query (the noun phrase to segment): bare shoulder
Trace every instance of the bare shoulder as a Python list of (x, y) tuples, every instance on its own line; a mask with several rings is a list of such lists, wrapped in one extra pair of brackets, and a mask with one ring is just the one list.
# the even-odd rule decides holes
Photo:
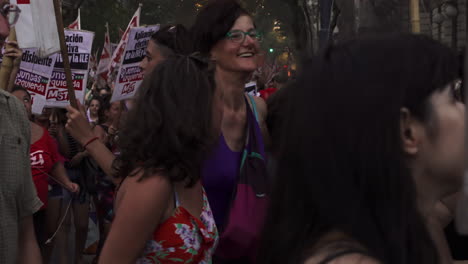
[(139, 168), (134, 170), (132, 175), (127, 177), (123, 183), (125, 185), (125, 189), (128, 190), (132, 189), (137, 190), (152, 190), (152, 192), (157, 193), (161, 192), (162, 193), (170, 192), (172, 187), (169, 179), (159, 172), (151, 173), (143, 178), (144, 170)]
[(128, 176), (123, 180), (119, 188), (116, 199), (116, 210), (120, 213), (127, 212), (135, 213), (138, 209), (138, 207), (143, 205), (142, 211), (151, 210), (159, 212), (164, 212), (170, 199), (172, 191), (172, 187), (170, 182), (167, 177), (158, 173), (154, 173), (143, 178), (143, 170), (135, 170), (138, 172), (133, 175)]
[[(325, 263), (328, 264), (380, 264), (382, 263), (375, 259), (365, 255), (358, 253), (352, 253), (354, 254), (349, 254), (341, 256), (327, 262)], [(311, 257), (304, 262), (304, 264), (320, 264), (326, 257), (325, 255), (321, 255), (319, 256), (315, 256)]]

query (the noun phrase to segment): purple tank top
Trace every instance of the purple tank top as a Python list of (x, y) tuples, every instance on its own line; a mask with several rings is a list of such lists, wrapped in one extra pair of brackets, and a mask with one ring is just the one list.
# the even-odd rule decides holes
[(222, 227), (226, 220), (235, 185), (238, 177), (242, 151), (236, 152), (231, 150), (227, 144), (223, 135), (221, 134), (217, 145), (207, 159), (204, 161), (202, 169), (203, 184), (211, 207), (218, 230), (222, 230)]
[[(218, 229), (221, 233), (226, 223), (234, 191), (240, 171), (241, 160), (244, 149), (238, 152), (232, 151), (227, 144), (223, 135), (221, 134), (217, 145), (208, 157), (203, 163), (202, 168), (202, 182), (206, 192), (214, 217)], [(252, 105), (253, 110), (249, 107), (246, 100), (247, 109), (246, 114), (247, 122), (252, 125), (256, 132), (260, 137), (257, 143), (260, 149), (260, 154), (265, 158), (264, 145), (261, 135), (261, 130), (257, 120), (257, 113), (255, 101), (249, 96), (250, 101)]]

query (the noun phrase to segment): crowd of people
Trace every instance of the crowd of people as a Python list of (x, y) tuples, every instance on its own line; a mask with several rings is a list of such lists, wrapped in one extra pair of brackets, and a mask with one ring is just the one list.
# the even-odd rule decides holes
[[(452, 222), (462, 186), (466, 160), (464, 145), (465, 113), (462, 59), (455, 51), (425, 36), (405, 34), (364, 36), (330, 46), (303, 62), (297, 79), (291, 80), (283, 73), (276, 75), (257, 96), (247, 93), (245, 87), (264, 59), (260, 44), (263, 37), (250, 14), (235, 0), (214, 0), (201, 9), (190, 29), (178, 24), (163, 27), (149, 39), (145, 57), (139, 66), (146, 77), (132, 100), (110, 102), (112, 88), (93, 85), (83, 105), (77, 102), (78, 108), (46, 109), (38, 116), (31, 113), (31, 94), (18, 85), (9, 93), (0, 89), (0, 187), (0, 263), (50, 263), (54, 251), (58, 263), (82, 263), (88, 230), (88, 219), (91, 204), (96, 210), (100, 234), (94, 263), (168, 263), (260, 264), (289, 263), (324, 264), (357, 263), (442, 264), (455, 263), (444, 229)], [(4, 41), (9, 31), (8, 10), (0, 14), (0, 37)], [(69, 255), (69, 232), (75, 230), (73, 256)], [(19, 56), (12, 52), (4, 56)]]

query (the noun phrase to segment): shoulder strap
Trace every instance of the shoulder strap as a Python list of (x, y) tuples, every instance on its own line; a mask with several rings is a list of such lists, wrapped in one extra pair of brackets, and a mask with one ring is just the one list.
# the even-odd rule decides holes
[(335, 259), (346, 255), (355, 254), (368, 255), (368, 253), (362, 250), (356, 249), (350, 249), (335, 253), (327, 257), (318, 264), (326, 264)]
[(175, 208), (179, 207), (180, 205), (179, 199), (178, 198), (178, 194), (174, 187), (173, 189), (174, 193)]
[(249, 94), (248, 95), (249, 99), (251, 103), (255, 117), (256, 121), (259, 122), (258, 114), (256, 104), (253, 96)]

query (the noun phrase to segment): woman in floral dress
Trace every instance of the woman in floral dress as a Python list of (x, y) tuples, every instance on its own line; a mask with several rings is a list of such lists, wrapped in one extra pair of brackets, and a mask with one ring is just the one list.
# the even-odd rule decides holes
[(200, 181), (200, 165), (219, 133), (219, 128), (222, 116), (220, 104), (221, 97), (213, 84), (212, 75), (207, 72), (207, 64), (195, 55), (173, 57), (159, 65), (146, 77), (122, 131), (120, 140), (121, 154), (116, 163), (119, 175), (123, 179), (117, 191), (115, 203), (115, 218), (98, 263), (212, 263), (211, 258), (218, 240), (218, 233), (206, 195)]

